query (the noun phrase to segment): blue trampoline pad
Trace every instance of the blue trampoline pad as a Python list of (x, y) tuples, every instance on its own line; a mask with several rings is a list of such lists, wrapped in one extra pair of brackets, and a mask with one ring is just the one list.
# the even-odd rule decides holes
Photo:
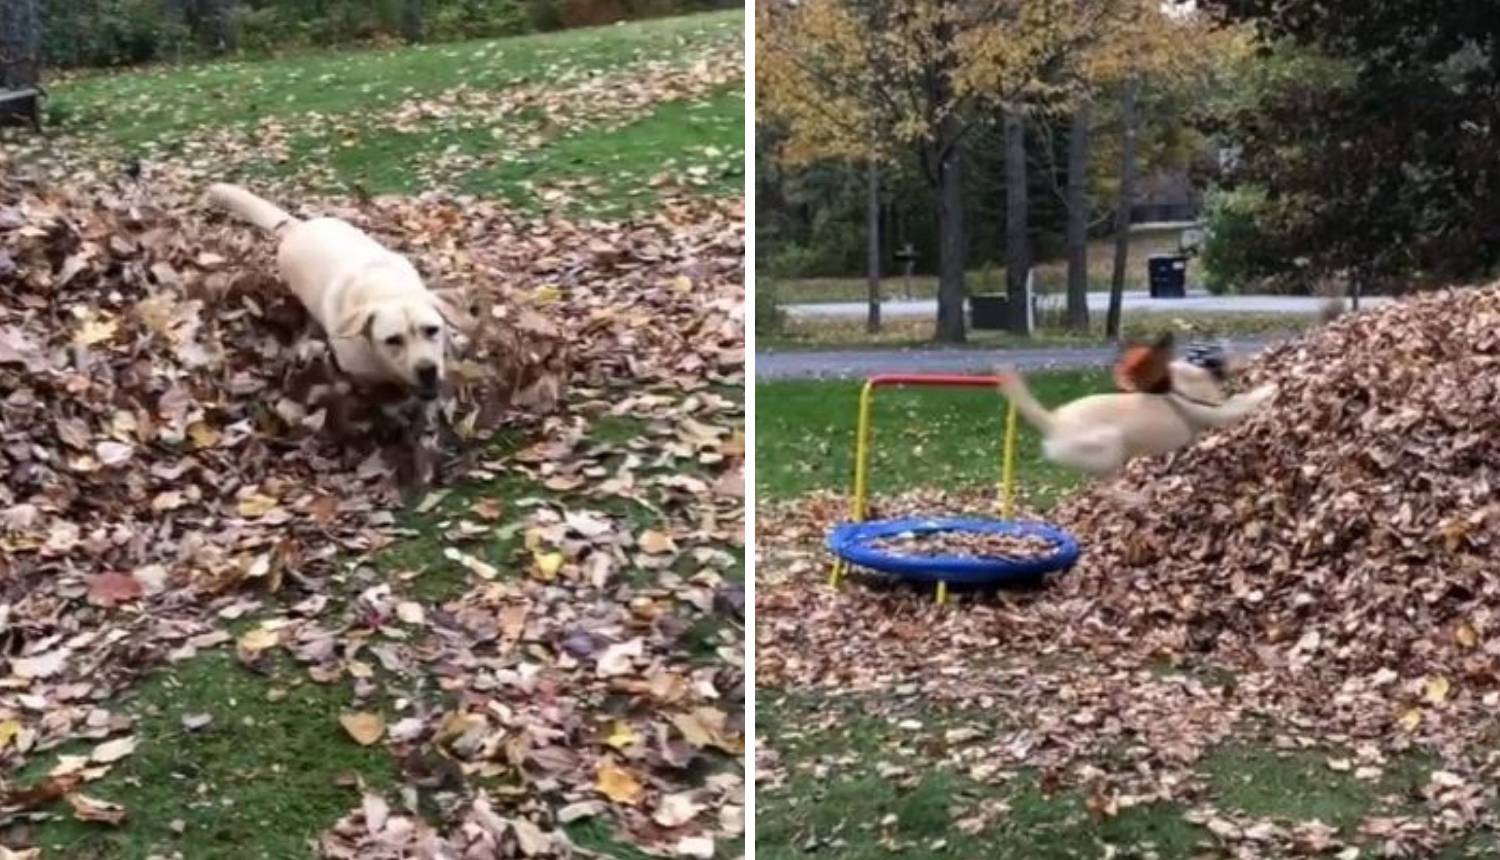
[[(1065, 531), (1044, 523), (964, 518), (907, 518), (840, 524), (827, 538), (828, 549), (851, 564), (910, 580), (923, 582), (976, 585), (994, 585), (1014, 581), (1033, 581), (1047, 573), (1067, 569), (1077, 561), (1080, 551), (1077, 541)], [(1049, 555), (1030, 558), (1017, 558), (907, 555), (878, 550), (870, 545), (877, 540), (907, 534), (925, 534), (937, 532), (965, 532), (1039, 537), (1048, 541), (1055, 547)]]

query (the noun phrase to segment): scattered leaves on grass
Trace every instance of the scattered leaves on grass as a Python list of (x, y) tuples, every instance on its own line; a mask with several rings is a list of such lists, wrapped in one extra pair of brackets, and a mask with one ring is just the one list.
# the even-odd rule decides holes
[(68, 794), (66, 799), (71, 806), (75, 817), (81, 821), (114, 825), (122, 824), (127, 816), (127, 810), (119, 804), (101, 800), (79, 793)]
[[(846, 517), (848, 500), (824, 493), (757, 512), (757, 681), (769, 697), (786, 690), (816, 697), (811, 720), (837, 725), (840, 704), (858, 696), (864, 717), (900, 725), (902, 707), (974, 708), (1007, 718), (964, 745), (913, 742), (925, 767), (943, 767), (981, 784), (1002, 783), (1024, 770), (1041, 771), (1054, 787), (1087, 788), (1098, 813), (1134, 797), (1177, 802), (1231, 856), (1339, 855), (1429, 856), (1461, 836), (1497, 826), (1492, 714), (1500, 702), (1500, 649), (1491, 648), (1500, 583), (1493, 574), (1500, 518), (1493, 496), (1500, 441), (1500, 284), (1424, 295), (1343, 319), (1264, 353), (1239, 384), (1279, 383), (1281, 393), (1266, 409), (1166, 459), (1131, 464), (1113, 486), (1088, 486), (1048, 515), (1078, 537), (1084, 551), (1078, 566), (1040, 590), (963, 597), (954, 608), (935, 607), (929, 592), (892, 586), (880, 577), (856, 575), (842, 592), (827, 590), (826, 532)], [(1286, 749), (1349, 749), (1324, 759), (1343, 779), (1378, 780), (1386, 762), (1419, 750), (1439, 761), (1415, 809), (1387, 791), (1352, 831), (1324, 823), (1264, 820), (1205, 802), (1195, 768), (1208, 750), (1243, 735)], [(934, 491), (874, 500), (880, 517), (992, 511), (990, 497)], [(792, 768), (838, 768), (825, 759), (791, 763), (767, 760), (765, 791), (777, 792)], [(1143, 502), (1122, 507), (1120, 488)], [(960, 803), (959, 821), (975, 815)]]
[[(0, 708), (20, 723), (4, 752), (13, 761), (79, 737), (98, 739), (127, 727), (97, 708), (147, 668), (232, 642), (244, 667), (265, 672), (289, 659), (315, 683), (348, 685), (353, 700), (341, 726), (356, 742), (390, 747), (411, 790), (437, 806), (437, 824), (362, 802), (318, 841), (325, 857), (403, 856), (430, 848), (446, 857), (565, 853), (559, 813), (603, 817), (619, 838), (667, 856), (682, 839), (714, 841), (723, 808), (742, 805), (743, 660), (695, 655), (694, 624), (720, 625), (712, 644), (732, 657), (742, 649), (734, 618), (719, 619), (712, 604), (742, 547), (743, 498), (713, 491), (723, 472), (742, 470), (743, 452), (710, 451), (742, 428), (743, 344), (743, 213), (739, 205), (667, 197), (652, 215), (627, 224), (523, 218), (496, 203), (443, 197), (320, 200), (258, 188), (299, 211), (344, 216), (408, 254), (433, 280), (464, 285), (481, 328), (456, 346), (447, 479), (481, 484), (503, 478), (541, 487), (560, 477), (563, 498), (488, 500), (442, 521), (447, 498), (429, 497), (425, 516), (443, 522), (443, 560), (464, 582), (440, 602), (414, 599), (403, 577), (377, 577), (361, 562), (397, 540), (398, 487), (379, 433), (336, 443), (309, 397), (321, 341), (303, 336), (304, 314), (272, 274), (274, 243), (196, 202), (210, 175), (186, 155), (183, 168), (152, 165), (152, 182), (124, 192), (77, 164), (0, 171), (0, 209), (14, 208), (19, 226), (0, 230), (0, 253), (16, 265), (15, 285), (0, 298), (0, 383), (10, 383), (5, 448), (11, 479), (0, 492), (0, 565), (28, 589), (9, 596), (10, 677)], [(712, 753), (673, 738), (669, 714), (714, 704), (723, 717)], [(695, 798), (705, 812), (668, 834), (652, 819), (660, 797), (687, 791), (711, 773)], [(629, 804), (598, 794), (599, 763), (618, 753), (639, 792)], [(101, 568), (128, 576), (95, 591), (138, 592), (142, 612), (93, 606), (89, 587)], [(64, 760), (43, 806), (103, 771), (82, 756)], [(643, 422), (630, 444), (596, 442), (591, 423), (612, 416)], [(675, 549), (658, 555), (636, 551), (637, 512), (646, 512)], [(116, 323), (111, 336), (81, 345), (73, 307)], [(531, 434), (526, 448), (501, 458), (484, 445), (502, 426)], [(639, 741), (618, 751), (603, 741), (624, 702)], [(407, 708), (388, 730), (370, 709), (382, 691)], [(494, 542), (535, 532), (544, 538), (512, 558), (499, 558)], [(525, 576), (533, 548), (560, 558), (548, 579)], [(668, 288), (679, 275), (691, 279), (691, 293)], [(232, 637), (225, 624), (255, 625)], [(549, 302), (529, 298), (545, 284)]]

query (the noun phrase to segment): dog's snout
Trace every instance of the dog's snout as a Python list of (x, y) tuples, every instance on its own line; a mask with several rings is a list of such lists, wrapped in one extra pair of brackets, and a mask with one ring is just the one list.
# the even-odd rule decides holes
[(434, 363), (425, 362), (415, 367), (416, 378), (423, 395), (430, 398), (436, 396), (438, 385), (438, 368)]

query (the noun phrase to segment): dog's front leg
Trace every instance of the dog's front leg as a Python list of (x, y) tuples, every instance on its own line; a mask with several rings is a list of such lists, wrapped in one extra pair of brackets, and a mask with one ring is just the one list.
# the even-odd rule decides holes
[(421, 401), (415, 411), (411, 440), (414, 472), (421, 485), (426, 486), (434, 480), (440, 455), (439, 446), (440, 409), (438, 399)]
[(1278, 389), (1275, 384), (1265, 384), (1245, 393), (1230, 398), (1220, 406), (1211, 408), (1201, 407), (1191, 403), (1189, 411), (1194, 419), (1206, 427), (1221, 428), (1237, 422), (1257, 409), (1276, 395)]
[(409, 487), (423, 488), (431, 484), (435, 476), (438, 450), (439, 405), (437, 400), (419, 400), (411, 398), (382, 407), (385, 417), (399, 428), (400, 463), (398, 467), (400, 482)]

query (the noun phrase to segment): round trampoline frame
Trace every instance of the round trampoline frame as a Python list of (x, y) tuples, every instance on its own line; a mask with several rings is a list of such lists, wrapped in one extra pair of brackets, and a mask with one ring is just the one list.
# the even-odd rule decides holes
[[(836, 527), (827, 539), (827, 547), (837, 556), (829, 577), (830, 586), (838, 588), (852, 564), (911, 581), (936, 584), (937, 602), (947, 603), (949, 583), (980, 586), (1032, 580), (1073, 566), (1081, 550), (1075, 538), (1060, 529), (1044, 523), (1014, 521), (1014, 467), (1018, 417), (1014, 403), (1007, 406), (1001, 467), (999, 519), (941, 517), (867, 521), (870, 435), (874, 391), (881, 387), (942, 387), (996, 390), (1001, 377), (935, 374), (894, 374), (869, 377), (861, 390), (856, 432), (854, 490), (851, 502), (851, 521)], [(1053, 542), (1057, 551), (1039, 559), (968, 558), (955, 556), (920, 556), (883, 553), (868, 546), (869, 541), (910, 531), (941, 531), (946, 530), (1039, 535)]]

